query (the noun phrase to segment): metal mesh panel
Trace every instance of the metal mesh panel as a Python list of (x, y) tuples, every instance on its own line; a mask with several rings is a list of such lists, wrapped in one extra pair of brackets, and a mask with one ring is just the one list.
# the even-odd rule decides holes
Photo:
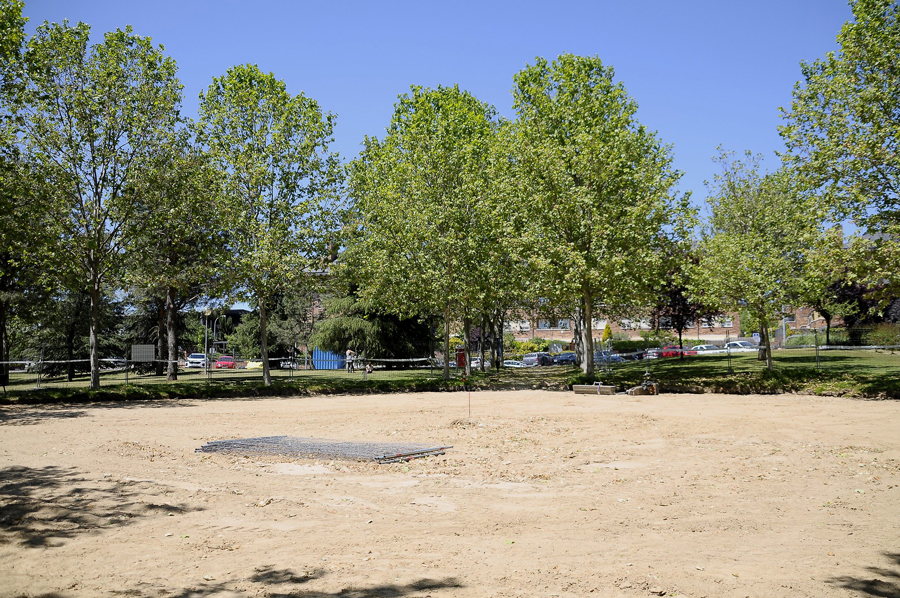
[(249, 453), (284, 456), (323, 458), (364, 461), (376, 461), (384, 463), (441, 454), (451, 446), (430, 447), (429, 445), (410, 443), (387, 443), (340, 441), (321, 439), (284, 436), (270, 436), (253, 438), (212, 441), (195, 450), (204, 453), (230, 453), (245, 454)]

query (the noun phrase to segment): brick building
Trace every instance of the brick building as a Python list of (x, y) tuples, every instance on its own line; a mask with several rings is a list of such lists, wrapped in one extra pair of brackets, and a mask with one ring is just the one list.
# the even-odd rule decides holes
[[(539, 318), (514, 320), (506, 323), (505, 332), (512, 332), (518, 342), (537, 337), (566, 344), (573, 342), (574, 336), (574, 323), (568, 318)], [(699, 321), (688, 327), (684, 332), (684, 338), (698, 338), (705, 341), (722, 343), (726, 338), (737, 339), (740, 335), (740, 318), (738, 314), (729, 314), (722, 317)], [(598, 340), (602, 337), (603, 332), (608, 322), (613, 333), (617, 332), (626, 334), (632, 339), (639, 341), (641, 332), (653, 329), (650, 319), (629, 319), (595, 318), (592, 323), (593, 337)], [(668, 329), (666, 321), (660, 321), (659, 328), (664, 330)]]

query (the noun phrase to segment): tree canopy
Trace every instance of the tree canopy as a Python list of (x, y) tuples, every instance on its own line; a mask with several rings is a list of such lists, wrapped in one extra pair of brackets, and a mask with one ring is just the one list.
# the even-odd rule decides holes
[(198, 139), (207, 147), (220, 172), (222, 201), (219, 210), (228, 242), (222, 275), (230, 279), (237, 296), (254, 301), (258, 306), (260, 322), (259, 336), (265, 384), (271, 384), (267, 346), (267, 301), (296, 285), (312, 284), (330, 233), (334, 228), (332, 207), (339, 193), (342, 173), (338, 157), (327, 149), (332, 139), (333, 116), (320, 108), (317, 102), (301, 94), (291, 96), (283, 82), (251, 65), (237, 65), (223, 76), (215, 78), (207, 91), (200, 96), (200, 117), (197, 125)]
[(28, 41), (25, 56), (27, 71), (21, 112), (27, 156), (41, 172), (48, 198), (59, 206), (58, 267), (70, 290), (88, 289), (91, 299), (91, 387), (99, 388), (99, 310), (104, 281), (121, 273), (125, 226), (133, 216), (137, 195), (125, 192), (129, 184), (149, 169), (149, 164), (168, 133), (174, 128), (181, 96), (175, 62), (147, 39), (133, 34), (130, 28), (106, 33), (101, 43), (89, 45), (90, 27), (84, 23), (73, 25), (43, 23)]
[(821, 187), (847, 214), (868, 217), (871, 224), (882, 222), (900, 223), (900, 66), (896, 63), (900, 50), (900, 4), (893, 0), (852, 0), (853, 19), (845, 24), (837, 38), (841, 50), (828, 53), (824, 59), (802, 64), (803, 82), (796, 85), (790, 108), (781, 110), (786, 123), (779, 128), (788, 150), (787, 156), (816, 187)]
[(444, 375), (449, 378), (449, 336), (451, 317), (464, 317), (464, 308), (477, 302), (479, 274), (488, 266), (485, 243), (492, 223), (487, 164), (496, 130), (495, 110), (456, 86), (431, 89), (417, 87), (400, 97), (384, 140), (366, 137), (364, 150), (351, 167), (351, 192), (359, 222), (348, 252), (346, 265), (359, 270), (362, 297), (376, 302), (383, 309), (401, 316), (431, 314), (444, 316)]
[[(515, 155), (523, 182), (522, 210), (530, 227), (531, 249), (528, 253), (544, 282), (543, 291), (548, 300), (579, 305), (586, 356), (593, 356), (592, 319), (601, 306), (608, 313), (650, 301), (655, 280), (662, 275), (662, 244), (669, 234), (682, 234), (689, 212), (686, 195), (676, 199), (673, 188), (681, 175), (672, 168), (671, 149), (636, 120), (637, 104), (628, 96), (623, 84), (614, 80), (614, 71), (596, 58), (564, 54), (551, 63), (541, 58), (515, 76), (514, 99), (518, 117)], [(584, 373), (593, 376), (593, 359), (583, 359)]]
[(789, 167), (770, 174), (761, 174), (759, 166), (762, 157), (747, 153), (742, 160), (727, 152), (723, 152), (718, 159), (723, 168), (712, 183), (708, 200), (711, 217), (699, 246), (700, 262), (692, 270), (690, 278), (693, 296), (702, 296), (714, 307), (736, 311), (744, 308), (760, 332), (765, 348), (768, 368), (772, 369), (771, 344), (768, 331), (778, 317), (804, 291), (804, 278), (810, 274), (809, 265), (810, 255), (823, 241), (821, 204), (798, 184), (795, 174)]

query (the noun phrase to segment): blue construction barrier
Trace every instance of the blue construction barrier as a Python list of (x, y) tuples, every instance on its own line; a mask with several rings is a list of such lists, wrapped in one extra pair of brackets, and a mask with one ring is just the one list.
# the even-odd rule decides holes
[(346, 364), (345, 356), (328, 351), (323, 351), (317, 348), (314, 348), (312, 356), (312, 361), (313, 365), (316, 370), (336, 370), (343, 369)]

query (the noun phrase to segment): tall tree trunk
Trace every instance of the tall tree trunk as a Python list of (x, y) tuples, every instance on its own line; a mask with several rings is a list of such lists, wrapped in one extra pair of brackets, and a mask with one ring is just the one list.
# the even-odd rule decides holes
[(583, 297), (584, 302), (583, 307), (583, 317), (584, 327), (583, 334), (585, 355), (582, 364), (582, 370), (588, 378), (593, 378), (594, 374), (594, 354), (592, 332), (592, 296), (585, 290)]
[(177, 334), (177, 311), (175, 301), (176, 291), (174, 287), (168, 287), (166, 297), (166, 306), (167, 352), (168, 358), (167, 369), (167, 381), (176, 381), (178, 374)]
[(260, 337), (261, 355), (263, 362), (263, 375), (264, 385), (271, 386), (271, 375), (269, 366), (267, 340), (267, 317), (265, 305), (265, 298), (260, 297), (259, 301), (260, 315)]
[(465, 372), (467, 376), (471, 375), (470, 339), (471, 335), (471, 327), (470, 318), (466, 315), (463, 322), (464, 332), (464, 340)]
[(773, 369), (773, 363), (771, 349), (771, 344), (770, 337), (767, 326), (764, 323), (761, 327), (761, 334), (764, 341), (765, 350), (765, 355), (767, 370), (771, 372)]
[(576, 307), (574, 315), (574, 333), (573, 337), (574, 341), (574, 347), (576, 358), (576, 364), (580, 366), (584, 361), (583, 331), (585, 326), (584, 322), (582, 321), (583, 311), (581, 307)]
[(499, 371), (502, 360), (501, 351), (503, 331), (502, 316), (498, 310), (491, 319), (491, 362), (497, 371)]
[(826, 322), (826, 345), (830, 345), (830, 334), (831, 322), (832, 318), (830, 316), (825, 318)]
[(0, 301), (0, 361), (4, 362), (0, 367), (0, 384), (7, 387), (9, 383), (9, 366), (8, 362), (10, 357), (9, 350), (7, 328), (7, 316), (9, 309), (9, 301)]
[(450, 346), (449, 342), (450, 336), (450, 313), (451, 306), (449, 302), (445, 304), (444, 315), (444, 357), (443, 380), (450, 380)]
[(483, 374), (485, 371), (485, 333), (487, 326), (487, 314), (486, 312), (482, 314), (482, 319), (480, 335), (480, 369)]
[(678, 336), (679, 356), (682, 361), (684, 359), (683, 342), (682, 338), (683, 334), (683, 328), (679, 328), (678, 331)]
[(95, 390), (100, 389), (100, 364), (99, 349), (100, 310), (101, 288), (101, 282), (98, 274), (96, 265), (92, 265), (91, 272), (91, 283), (89, 291), (90, 295), (90, 316), (89, 321), (90, 329), (89, 333), (90, 355), (90, 389)]
[(157, 328), (156, 359), (154, 362), (154, 371), (156, 376), (162, 376), (164, 371), (162, 359), (165, 353), (166, 341), (166, 311), (165, 313), (166, 303), (164, 299), (157, 299)]

